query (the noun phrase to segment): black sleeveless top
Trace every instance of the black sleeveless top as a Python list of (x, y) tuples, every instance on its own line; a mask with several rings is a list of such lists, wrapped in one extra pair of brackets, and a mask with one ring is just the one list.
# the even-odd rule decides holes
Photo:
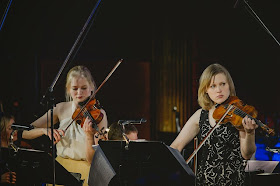
[[(239, 132), (232, 124), (228, 123), (226, 124), (221, 124), (221, 126), (215, 129), (215, 130), (207, 140), (198, 152), (198, 159), (196, 181), (196, 185), (220, 185), (227, 186), (231, 185), (236, 186), (244, 185), (245, 179), (245, 165), (243, 161), (244, 160), (241, 154), (239, 136)], [(203, 140), (211, 129), (212, 128), (209, 122), (208, 111), (202, 110), (199, 123), (200, 131), (197, 136), (199, 143)]]

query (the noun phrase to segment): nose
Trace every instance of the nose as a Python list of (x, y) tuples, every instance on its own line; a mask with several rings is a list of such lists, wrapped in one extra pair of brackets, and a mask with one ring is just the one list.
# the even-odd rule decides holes
[(217, 92), (221, 92), (222, 90), (221, 86), (217, 86)]
[(79, 95), (82, 94), (82, 88), (81, 90), (79, 87), (78, 92)]

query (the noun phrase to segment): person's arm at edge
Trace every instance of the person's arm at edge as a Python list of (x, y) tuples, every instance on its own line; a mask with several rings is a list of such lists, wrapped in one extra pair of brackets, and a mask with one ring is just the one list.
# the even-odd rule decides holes
[(180, 151), (181, 152), (184, 147), (198, 134), (199, 130), (199, 122), (201, 111), (203, 109), (199, 109), (192, 115), (186, 123), (181, 131), (174, 141), (173, 140), (172, 144), (169, 146)]

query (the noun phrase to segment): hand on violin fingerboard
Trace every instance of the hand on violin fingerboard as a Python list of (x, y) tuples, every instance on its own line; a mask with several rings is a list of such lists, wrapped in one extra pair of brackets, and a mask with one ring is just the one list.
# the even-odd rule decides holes
[(255, 121), (256, 120), (249, 118), (251, 117), (245, 116), (242, 121), (242, 124), (245, 132), (249, 134), (254, 134), (256, 128), (258, 128), (258, 126)]
[(88, 137), (93, 137), (94, 135), (97, 131), (92, 127), (93, 123), (92, 122), (89, 118), (90, 117), (86, 117), (85, 121), (84, 122), (83, 127), (82, 127), (85, 133)]

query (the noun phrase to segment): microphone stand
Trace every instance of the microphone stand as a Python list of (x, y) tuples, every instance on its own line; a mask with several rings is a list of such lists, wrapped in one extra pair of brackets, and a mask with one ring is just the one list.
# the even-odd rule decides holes
[[(266, 26), (262, 21), (251, 7), (248, 2), (247, 0), (243, 0), (243, 2), (244, 2), (246, 6), (245, 7), (248, 12), (254, 17), (252, 18), (255, 18), (264, 29), (274, 40), (280, 47), (280, 44), (276, 38), (275, 37)], [(236, 3), (237, 5), (237, 2)]]
[(181, 129), (180, 124), (180, 112), (178, 111), (176, 105), (175, 107), (174, 105), (173, 110), (175, 113), (175, 118), (176, 130), (177, 134), (180, 133)]
[(71, 49), (66, 58), (59, 71), (51, 85), (47, 90), (40, 103), (40, 104), (45, 105), (47, 105), (47, 110), (49, 111), (50, 109), (51, 119), (51, 135), (52, 149), (53, 177), (53, 186), (55, 186), (56, 175), (55, 172), (55, 152), (54, 148), (55, 148), (54, 142), (53, 131), (54, 127), (53, 118), (53, 109), (55, 106), (53, 92), (55, 85), (63, 71), (71, 56), (71, 55), (73, 52), (80, 39), (87, 27), (92, 18), (96, 11), (101, 1), (102, 0), (98, 0), (95, 5), (94, 8), (91, 13), (83, 27), (78, 36)]
[(123, 138), (124, 139), (126, 143), (125, 148), (127, 150), (129, 150), (129, 144), (130, 140), (129, 139), (125, 133), (125, 125), (123, 125), (121, 126), (122, 130), (122, 134)]
[(139, 120), (120, 120), (119, 119), (118, 124), (121, 125), (123, 139), (125, 140), (126, 144), (125, 149), (128, 150), (129, 150), (129, 141), (130, 141), (126, 134), (125, 133), (125, 125), (132, 124), (142, 124), (142, 123), (147, 121), (146, 119), (142, 118)]

